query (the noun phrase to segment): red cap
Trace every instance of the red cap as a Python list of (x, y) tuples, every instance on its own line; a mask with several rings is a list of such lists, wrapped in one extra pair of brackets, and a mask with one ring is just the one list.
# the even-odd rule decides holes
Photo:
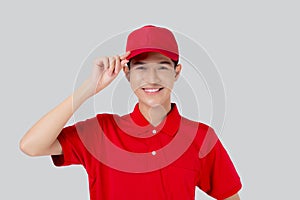
[(126, 47), (126, 51), (130, 51), (131, 52), (129, 56), (125, 59), (129, 59), (139, 54), (146, 52), (157, 52), (162, 54), (166, 56), (175, 61), (178, 61), (179, 57), (179, 55), (178, 46), (175, 38), (172, 32), (166, 28), (158, 27), (152, 25), (148, 25), (135, 30), (128, 35)]

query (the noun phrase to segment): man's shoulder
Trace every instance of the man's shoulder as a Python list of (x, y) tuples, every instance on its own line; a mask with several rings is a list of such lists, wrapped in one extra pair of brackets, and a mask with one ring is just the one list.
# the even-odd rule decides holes
[(103, 120), (107, 120), (112, 118), (113, 117), (119, 117), (119, 115), (112, 113), (100, 113), (96, 114), (95, 118)]
[(200, 121), (193, 120), (183, 116), (181, 116), (181, 123), (186, 126), (191, 127), (197, 127), (199, 131), (200, 130), (203, 130), (212, 129), (211, 125), (205, 123)]
[(193, 144), (197, 146), (199, 149), (202, 145), (205, 149), (211, 149), (216, 143), (217, 140), (218, 142), (218, 137), (214, 130), (214, 128), (210, 125), (202, 122), (189, 119), (185, 117), (182, 117), (182, 123), (183, 127), (181, 128), (185, 133), (194, 137)]
[(101, 124), (113, 120), (111, 119), (116, 118), (120, 116), (115, 114), (109, 113), (99, 113), (94, 116), (90, 117), (89, 117), (83, 120), (79, 120), (73, 124), (78, 128), (79, 127), (90, 127), (97, 124)]

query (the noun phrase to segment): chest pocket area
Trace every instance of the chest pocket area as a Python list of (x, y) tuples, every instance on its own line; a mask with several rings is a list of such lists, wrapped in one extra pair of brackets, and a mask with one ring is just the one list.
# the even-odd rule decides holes
[(196, 180), (197, 173), (195, 170), (186, 168), (182, 166), (174, 164), (171, 165), (161, 170), (162, 174), (162, 177), (164, 188), (167, 192), (168, 190), (168, 198), (166, 199), (177, 199), (180, 197), (185, 197), (182, 199), (194, 199), (196, 183), (197, 178)]

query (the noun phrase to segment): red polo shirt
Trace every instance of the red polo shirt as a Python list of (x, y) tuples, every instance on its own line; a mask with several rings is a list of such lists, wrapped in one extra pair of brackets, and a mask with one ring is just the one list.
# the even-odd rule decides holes
[(64, 128), (58, 138), (63, 150), (63, 155), (52, 155), (53, 162), (57, 166), (65, 166), (75, 164), (80, 164), (86, 169), (89, 181), (90, 200), (133, 200), (137, 199), (162, 200), (193, 200), (195, 196), (195, 187), (198, 187), (209, 195), (217, 199), (224, 199), (238, 192), (241, 187), (240, 179), (229, 156), (214, 132), (212, 128), (202, 123), (192, 121), (180, 116), (176, 105), (172, 102), (172, 108), (165, 119), (156, 127), (150, 125), (140, 112), (137, 103), (132, 113), (122, 116), (111, 114), (99, 114), (95, 117)]

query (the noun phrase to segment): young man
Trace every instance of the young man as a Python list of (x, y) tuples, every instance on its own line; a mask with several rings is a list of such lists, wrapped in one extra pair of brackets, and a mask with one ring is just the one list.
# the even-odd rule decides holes
[[(211, 127), (204, 124), (186, 119), (179, 114), (175, 103), (171, 103), (171, 94), (174, 83), (178, 78), (182, 67), (178, 62), (179, 58), (178, 46), (175, 37), (168, 29), (154, 26), (144, 26), (132, 32), (127, 39), (126, 53), (122, 56), (102, 57), (95, 61), (91, 75), (73, 94), (39, 120), (25, 135), (20, 142), (20, 147), (22, 151), (31, 156), (51, 155), (55, 166), (65, 166), (75, 164), (80, 164), (84, 166), (87, 172), (89, 180), (90, 198), (94, 200), (147, 199), (155, 200), (162, 199), (181, 200), (194, 199), (196, 186), (214, 198), (236, 200), (240, 199), (237, 193), (241, 187), (240, 179), (228, 155)], [(122, 68), (138, 100), (133, 112), (124, 116), (120, 116), (112, 114), (99, 114), (95, 117), (64, 128), (65, 124), (84, 101), (101, 91), (113, 81), (119, 73)]]

